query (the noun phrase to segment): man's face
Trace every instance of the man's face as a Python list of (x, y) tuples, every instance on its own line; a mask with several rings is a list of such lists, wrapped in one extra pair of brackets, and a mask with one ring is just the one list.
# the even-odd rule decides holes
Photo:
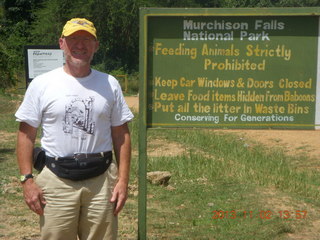
[(74, 65), (81, 66), (85, 66), (90, 65), (92, 59), (94, 54), (98, 49), (99, 45), (99, 43), (95, 38), (94, 36), (89, 33), (85, 31), (78, 31), (70, 35), (59, 39), (60, 48), (64, 51), (66, 62)]

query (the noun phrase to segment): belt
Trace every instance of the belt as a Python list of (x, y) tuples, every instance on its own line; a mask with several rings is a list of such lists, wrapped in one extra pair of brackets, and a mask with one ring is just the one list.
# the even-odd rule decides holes
[(107, 157), (113, 156), (112, 155), (112, 151), (106, 151), (108, 152), (92, 153), (76, 153), (72, 156), (64, 157), (53, 157), (45, 156), (49, 159), (53, 159), (57, 161), (60, 160), (78, 160), (90, 158)]
[(109, 167), (112, 161), (112, 150), (107, 152), (85, 154), (81, 153), (72, 155), (74, 156), (64, 157), (50, 157), (46, 156), (46, 160), (45, 163), (48, 168), (55, 174), (59, 177), (68, 179), (73, 180), (82, 180), (98, 176), (105, 172)]

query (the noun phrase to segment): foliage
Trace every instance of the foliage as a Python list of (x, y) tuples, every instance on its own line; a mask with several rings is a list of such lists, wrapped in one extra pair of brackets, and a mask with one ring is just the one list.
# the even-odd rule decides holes
[(95, 23), (98, 31), (98, 36), (101, 43), (100, 48), (95, 57), (93, 64), (99, 66), (99, 69), (110, 72), (111, 70), (123, 68), (127, 73), (135, 72), (138, 70), (139, 24), (139, 8), (144, 7), (170, 7), (201, 8), (268, 7), (313, 7), (320, 6), (320, 0), (107, 0), (0, 0), (0, 39), (1, 43), (0, 50), (1, 58), (0, 71), (1, 81), (0, 88), (2, 89), (10, 87), (16, 83), (15, 73), (23, 71), (23, 46), (28, 44), (41, 45), (57, 45), (60, 34), (63, 26), (68, 19), (75, 17), (84, 17), (89, 19)]
[[(32, 24), (31, 35), (30, 39), (32, 44), (37, 45), (58, 45), (58, 39), (61, 34), (63, 26), (71, 17), (81, 16), (85, 18), (89, 18), (91, 17), (90, 13), (85, 14), (85, 9), (90, 9), (90, 5), (93, 1), (89, 1), (77, 0), (78, 1), (70, 0), (63, 0), (65, 1), (57, 0), (51, 0), (49, 1), (45, 1), (42, 8), (38, 9), (35, 13), (36, 17), (36, 21)], [(73, 6), (82, 6), (76, 8)]]
[(15, 76), (14, 67), (11, 55), (8, 49), (6, 49), (5, 45), (2, 43), (0, 43), (0, 89), (4, 89), (13, 86), (16, 80)]
[(129, 70), (138, 69), (138, 43), (139, 21), (138, 15), (139, 11), (139, 6), (143, 5), (144, 1), (136, 0), (124, 0), (110, 1), (96, 0), (92, 10), (93, 14), (93, 20), (96, 24), (101, 45), (96, 59), (105, 64), (105, 69), (109, 71), (113, 69), (118, 69), (123, 67)]
[(4, 0), (1, 2), (0, 39), (1, 42), (0, 47), (0, 89), (5, 89), (11, 87), (16, 84), (17, 80), (17, 73), (23, 69), (23, 47), (27, 42), (30, 35), (30, 25), (32, 21), (33, 17), (33, 11), (36, 7), (36, 1), (38, 4), (42, 1), (30, 0)]

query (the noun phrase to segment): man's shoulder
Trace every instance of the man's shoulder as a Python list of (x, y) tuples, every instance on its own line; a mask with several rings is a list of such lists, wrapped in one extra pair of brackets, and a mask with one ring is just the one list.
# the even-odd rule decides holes
[(56, 68), (56, 69), (46, 72), (36, 77), (31, 81), (30, 86), (40, 87), (41, 86), (45, 86), (51, 82), (53, 82), (57, 80), (57, 79), (61, 79), (59, 77), (59, 75), (63, 73), (62, 68)]
[(55, 69), (54, 69), (47, 72), (43, 73), (40, 75), (36, 77), (31, 81), (33, 81), (37, 82), (38, 81), (42, 81), (47, 80), (47, 81), (53, 78), (56, 78), (58, 75), (63, 74), (63, 70), (62, 67), (60, 67)]

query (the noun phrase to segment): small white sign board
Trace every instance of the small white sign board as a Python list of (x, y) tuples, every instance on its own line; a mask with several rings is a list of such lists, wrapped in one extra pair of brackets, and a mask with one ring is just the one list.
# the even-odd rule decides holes
[(63, 66), (64, 62), (64, 57), (63, 50), (60, 49), (56, 47), (48, 46), (26, 46), (25, 48), (26, 66), (26, 75), (27, 85), (36, 77), (44, 73), (52, 70), (59, 67)]

